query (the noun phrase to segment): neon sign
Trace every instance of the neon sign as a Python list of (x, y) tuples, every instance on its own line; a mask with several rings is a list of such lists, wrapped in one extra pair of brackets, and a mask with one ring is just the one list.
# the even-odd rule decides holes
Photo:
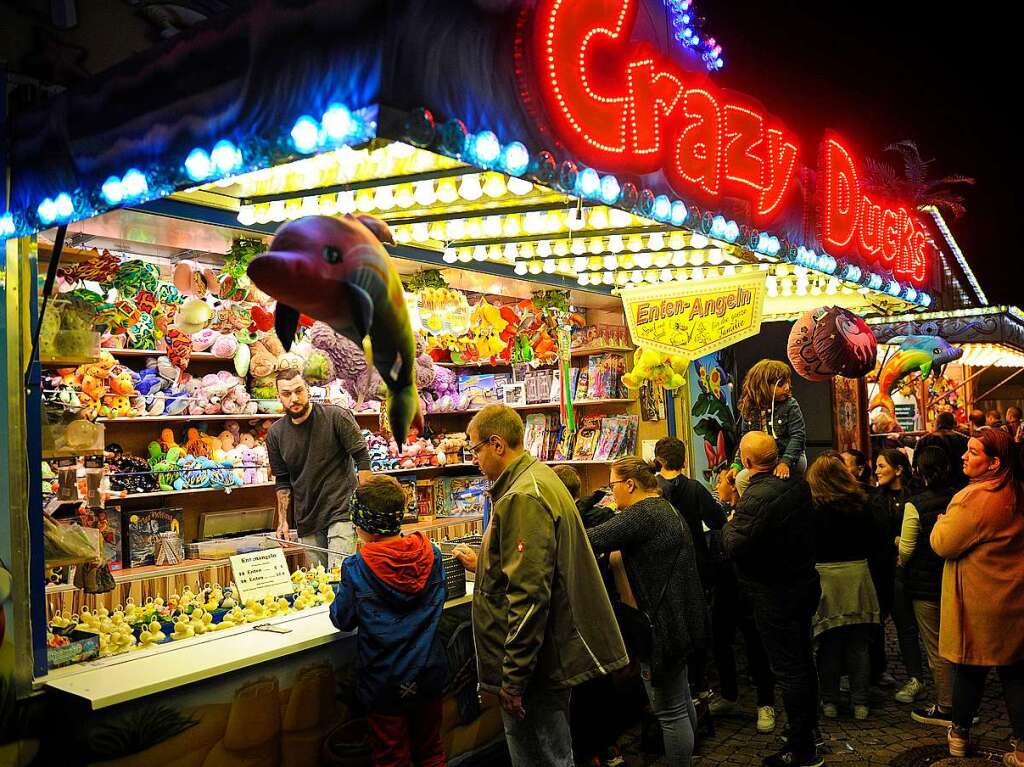
[(757, 218), (767, 218), (778, 212), (792, 184), (798, 150), (794, 137), (775, 119), (744, 97), (704, 84), (684, 82), (686, 75), (649, 44), (630, 40), (638, 0), (541, 0), (537, 7), (532, 47), (539, 69), (540, 96), (561, 137), (576, 156), (590, 165), (642, 175), (663, 169), (670, 184), (679, 192), (715, 197), (727, 194), (752, 200)]
[[(779, 213), (795, 185), (798, 150), (796, 138), (782, 123), (747, 96), (708, 85), (706, 78), (687, 73), (647, 42), (630, 39), (640, 0), (537, 0), (529, 44), (536, 77), (534, 87), (559, 138), (584, 163), (605, 171), (641, 175), (661, 171), (678, 195), (714, 199), (729, 196), (749, 201), (754, 220), (763, 222)], [(830, 253), (872, 261), (919, 286), (927, 281), (929, 258), (933, 245), (910, 205), (873, 199), (861, 189), (853, 156), (836, 136), (829, 135), (821, 146), (818, 188), (820, 238)]]
[(831, 134), (822, 142), (819, 164), (818, 200), (819, 234), (824, 247), (835, 253), (855, 253), (865, 260), (873, 262), (920, 286), (926, 281), (928, 261), (934, 249), (927, 231), (906, 205), (875, 199), (862, 191), (852, 153), (846, 148), (839, 137)]

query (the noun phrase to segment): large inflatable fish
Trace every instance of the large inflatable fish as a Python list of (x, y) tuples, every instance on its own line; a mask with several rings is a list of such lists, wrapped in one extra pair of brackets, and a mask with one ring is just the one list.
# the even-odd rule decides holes
[(961, 357), (964, 350), (951, 346), (943, 337), (919, 335), (917, 336), (895, 337), (886, 343), (899, 345), (899, 349), (887, 359), (879, 374), (878, 381), (878, 391), (869, 404), (869, 412), (879, 406), (895, 416), (894, 404), (891, 395), (902, 379), (913, 372), (920, 371), (922, 378), (927, 377), (933, 369), (940, 373), (944, 365)]
[(256, 257), (248, 266), (249, 276), (258, 287), (276, 299), (275, 329), (285, 349), (290, 349), (302, 313), (323, 322), (362, 347), (368, 335), (372, 362), (389, 389), (387, 409), (393, 435), (399, 445), (404, 443), (411, 424), (423, 428), (415, 382), (415, 341), (404, 298), (403, 286), (381, 241), (394, 242), (385, 222), (369, 217), (346, 217), (308, 216), (287, 223), (278, 229), (267, 253)]

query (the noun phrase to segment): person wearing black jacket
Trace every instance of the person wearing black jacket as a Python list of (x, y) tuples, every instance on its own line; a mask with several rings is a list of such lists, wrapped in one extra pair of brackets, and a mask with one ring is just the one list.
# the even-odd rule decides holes
[(963, 472), (961, 457), (966, 453), (968, 440), (967, 436), (957, 430), (955, 417), (949, 412), (942, 412), (937, 415), (935, 423), (935, 429), (919, 439), (915, 448), (914, 459), (915, 469), (919, 471), (920, 458), (926, 447), (937, 447), (943, 450), (947, 456), (950, 478), (955, 489), (960, 489), (966, 486), (967, 479)]
[(917, 625), (910, 600), (905, 596), (902, 580), (896, 573), (897, 542), (901, 532), (905, 502), (915, 493), (916, 483), (906, 453), (898, 449), (887, 449), (878, 454), (875, 461), (875, 471), (878, 484), (871, 498), (870, 503), (878, 537), (869, 563), (880, 606), (881, 622), (874, 635), (872, 646), (872, 677), (880, 681), (886, 666), (884, 627), (886, 616), (891, 616), (896, 628), (900, 655), (908, 674), (908, 682), (893, 695), (898, 702), (913, 703), (924, 691), (923, 678), (923, 660), (921, 656)]
[[(603, 675), (579, 684), (570, 700), (570, 727), (576, 763), (590, 765), (607, 763), (620, 756), (615, 744), (621, 732), (620, 719), (607, 701), (617, 698), (616, 687), (610, 675)], [(566, 465), (553, 466), (554, 472), (566, 487), (575, 502), (585, 528), (590, 529), (614, 517), (614, 511), (600, 504), (607, 494), (602, 488), (581, 499), (582, 485), (580, 476), (573, 467)], [(598, 566), (613, 607), (618, 601), (606, 554), (597, 555)]]
[(734, 561), (739, 581), (751, 599), (756, 623), (781, 690), (789, 724), (789, 736), (783, 749), (763, 760), (764, 767), (817, 767), (824, 763), (817, 750), (815, 733), (818, 713), (818, 685), (812, 649), (811, 620), (816, 611), (821, 593), (815, 562), (814, 539), (814, 513), (809, 487), (803, 479), (795, 476), (783, 481), (772, 474), (779, 459), (775, 440), (765, 432), (748, 432), (740, 442), (741, 460), (752, 478), (737, 505), (733, 518), (723, 529), (723, 544), (726, 554)]
[(952, 725), (953, 679), (952, 664), (940, 656), (938, 646), (940, 622), (941, 591), (944, 562), (930, 546), (929, 538), (939, 516), (945, 512), (957, 488), (947, 452), (938, 446), (928, 446), (915, 454), (919, 474), (926, 487), (923, 491), (911, 497), (906, 503), (898, 551), (898, 567), (906, 598), (911, 600), (920, 635), (923, 640), (933, 677), (936, 699), (934, 703), (913, 710), (911, 716), (915, 721), (948, 727)]
[[(705, 486), (682, 473), (685, 465), (685, 444), (676, 437), (664, 437), (655, 444), (655, 462), (658, 469), (658, 484), (664, 498), (670, 502), (689, 527), (695, 550), (698, 573), (707, 603), (711, 604), (714, 576), (714, 564), (708, 548), (707, 531), (720, 530), (726, 521), (725, 512)], [(707, 652), (703, 650), (694, 654), (689, 661), (689, 682), (692, 690), (696, 696), (709, 695), (706, 676)]]

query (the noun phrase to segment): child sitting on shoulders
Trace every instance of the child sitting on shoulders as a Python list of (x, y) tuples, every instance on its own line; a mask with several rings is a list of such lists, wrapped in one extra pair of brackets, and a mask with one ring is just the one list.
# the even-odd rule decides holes
[(356, 638), (358, 666), (356, 694), (368, 710), (374, 767), (417, 764), (423, 767), (445, 767), (446, 759), (441, 740), (442, 696), (448, 673), (447, 658), (437, 632), (447, 594), (447, 590), (440, 551), (421, 533), (400, 536), (407, 498), (394, 477), (377, 474), (361, 485), (352, 496), (350, 511), (361, 546), (358, 552), (343, 561), (340, 583), (330, 611), (331, 621), (342, 631), (359, 630)]
[[(791, 370), (788, 364), (778, 360), (764, 359), (752, 366), (744, 379), (738, 407), (740, 418), (739, 439), (751, 431), (764, 431), (776, 439), (779, 462), (774, 472), (775, 476), (786, 480), (793, 471), (805, 472), (807, 465), (805, 453), (806, 427), (799, 404), (792, 394)], [(738, 438), (736, 453), (732, 467), (734, 477), (742, 472), (739, 456)]]

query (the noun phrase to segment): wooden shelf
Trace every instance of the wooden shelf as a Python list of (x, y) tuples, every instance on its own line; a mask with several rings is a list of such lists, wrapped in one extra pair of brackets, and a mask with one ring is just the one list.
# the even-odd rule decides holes
[(252, 488), (269, 488), (274, 486), (275, 482), (265, 482), (225, 488), (221, 487), (189, 489), (128, 494), (120, 495), (111, 495), (106, 499), (108, 503), (120, 502), (137, 499), (144, 499), (176, 495), (184, 495), (215, 492), (221, 492), (228, 494)]
[(422, 473), (450, 469), (478, 469), (477, 465), (473, 463), (458, 463), (454, 464), (435, 465), (406, 468), (401, 468), (382, 470), (373, 472), (377, 474), (398, 475), (412, 473)]
[[(631, 398), (609, 398), (607, 399), (584, 399), (574, 401), (573, 407), (592, 407), (610, 405), (628, 405), (638, 401)], [(523, 412), (560, 409), (560, 402), (547, 402), (516, 406), (511, 406), (514, 410)], [(471, 415), (478, 412), (483, 408), (476, 408), (467, 410), (435, 411), (423, 414), (427, 416), (442, 416)], [(379, 417), (380, 413), (366, 411), (352, 413), (356, 417)]]
[[(155, 357), (164, 356), (167, 354), (166, 350), (156, 350), (150, 349), (146, 350), (130, 349), (106, 348), (101, 348), (101, 351), (108, 351), (112, 356), (119, 357)], [(219, 360), (233, 364), (232, 357), (220, 357), (210, 352), (192, 352), (190, 356), (190, 360), (205, 361), (212, 361)]]
[(435, 518), (435, 521), (427, 521), (405, 524), (402, 525), (403, 532), (424, 532), (446, 528), (471, 523), (483, 521), (483, 515), (467, 515), (462, 516)]
[(96, 419), (97, 422), (106, 423), (116, 423), (120, 424), (129, 423), (185, 422), (190, 421), (225, 421), (230, 420), (245, 421), (269, 419), (278, 419), (283, 417), (284, 413), (274, 414), (249, 414), (225, 414), (203, 415), (148, 416), (117, 418), (109, 418), (101, 417)]
[(632, 353), (634, 349), (626, 347), (616, 347), (606, 346), (604, 347), (598, 347), (572, 350), (570, 355), (574, 358), (591, 356), (599, 354), (612, 353), (625, 354)]
[(45, 566), (50, 568), (82, 564), (97, 561), (97, 557), (64, 557), (66, 558), (48, 559), (45, 560)]
[[(487, 362), (475, 363), (434, 362), (436, 366), (458, 369), (511, 369), (512, 363), (495, 363)], [(625, 354), (632, 353), (634, 349), (626, 347), (612, 347), (598, 347), (572, 350), (570, 354), (572, 358), (588, 357), (599, 354), (612, 353)], [(538, 368), (555, 368), (555, 363), (538, 364)]]
[(92, 358), (62, 358), (40, 359), (40, 364), (42, 367), (55, 368), (76, 368), (81, 365), (94, 363), (98, 361), (98, 357)]

